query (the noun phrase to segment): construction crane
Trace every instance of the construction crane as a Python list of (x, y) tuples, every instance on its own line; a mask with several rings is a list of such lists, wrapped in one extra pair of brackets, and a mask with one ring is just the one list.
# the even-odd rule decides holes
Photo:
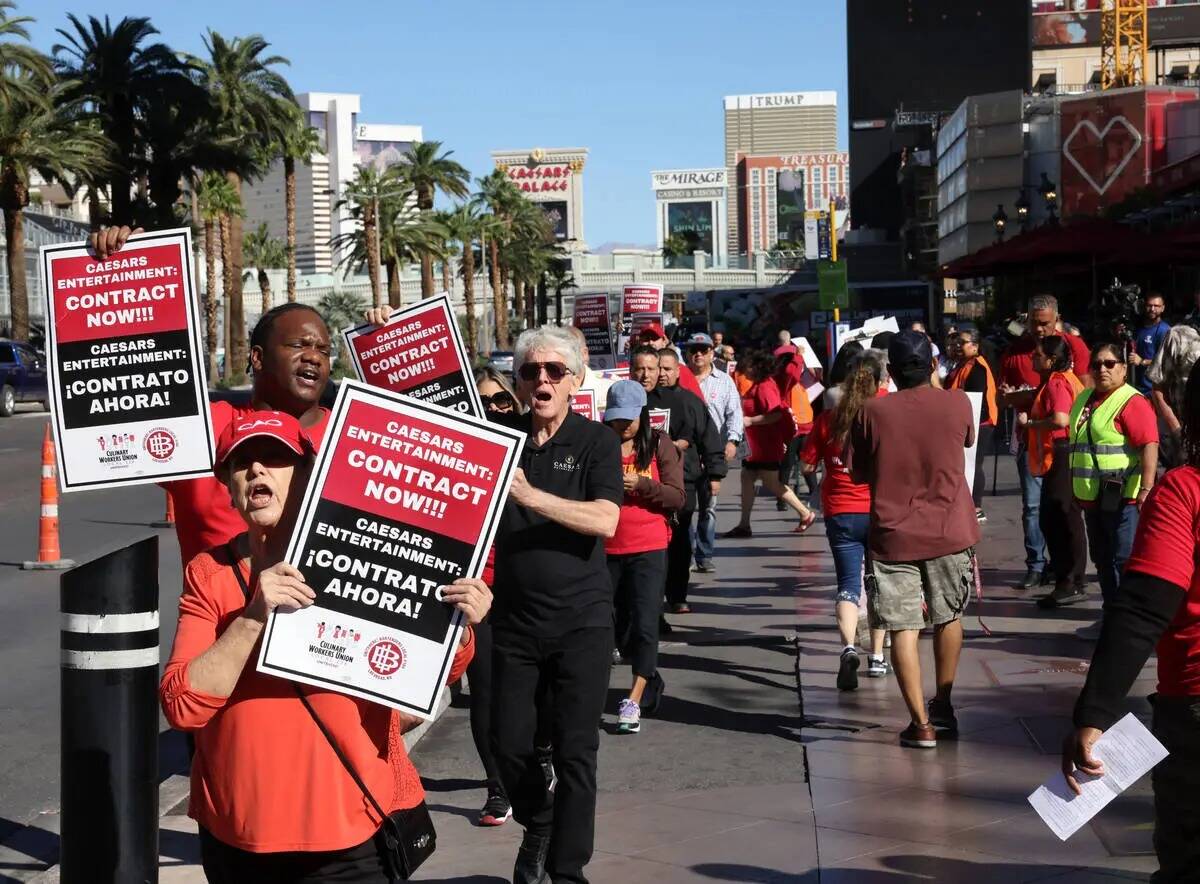
[(1102, 89), (1144, 85), (1146, 81), (1148, 47), (1147, 24), (1147, 0), (1102, 0), (1101, 19), (1101, 81)]

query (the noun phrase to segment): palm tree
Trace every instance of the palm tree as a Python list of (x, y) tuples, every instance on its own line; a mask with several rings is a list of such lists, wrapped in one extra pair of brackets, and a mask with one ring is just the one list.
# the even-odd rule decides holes
[(562, 326), (562, 293), (564, 289), (578, 287), (570, 271), (570, 265), (563, 259), (551, 263), (546, 275), (546, 280), (549, 287), (555, 291), (555, 319), (557, 325)]
[(476, 269), (474, 245), (483, 225), (479, 210), (470, 204), (458, 205), (455, 210), (447, 215), (446, 224), (451, 239), (460, 243), (462, 256), (461, 273), (463, 280), (463, 294), (466, 317), (467, 345), (470, 361), (475, 362), (478, 352), (478, 333), (475, 302), (474, 281)]
[(246, 362), (241, 360), (236, 340), (244, 336), (244, 320), (240, 314), (234, 320), (234, 292), (238, 292), (240, 310), (241, 280), (233, 262), (234, 219), (238, 219), (237, 230), (244, 213), (239, 193), (225, 175), (225, 187), (214, 192), (211, 196), (218, 208), (217, 223), (218, 221), (222, 264), (224, 303), (224, 347), (225, 351), (224, 378), (227, 382), (239, 382), (243, 376)]
[[(541, 207), (523, 197), (512, 207), (510, 234), (506, 250), (506, 261), (514, 278), (514, 309), (518, 317), (522, 317), (526, 327), (535, 325), (533, 291), (548, 265), (555, 248), (553, 234), (550, 224)], [(530, 289), (530, 298), (526, 299), (526, 289)]]
[[(441, 191), (452, 198), (466, 198), (469, 194), (470, 175), (468, 171), (456, 161), (450, 159), (452, 150), (438, 156), (443, 143), (437, 141), (417, 142), (407, 151), (406, 160), (391, 168), (409, 184), (416, 197), (417, 210), (428, 211), (433, 210), (436, 191)], [(434, 293), (433, 265), (434, 255), (430, 253), (421, 255), (421, 273), (422, 297), (427, 298)]]
[(441, 261), (441, 289), (448, 293), (452, 293), (453, 274), (453, 258), (459, 255), (459, 247), (456, 240), (451, 231), (453, 211), (438, 210), (432, 213), (432, 220), (446, 230), (446, 235), (436, 252), (436, 257)]
[(208, 355), (208, 371), (210, 380), (215, 383), (217, 376), (217, 353), (218, 349), (217, 330), (217, 310), (218, 302), (216, 261), (218, 249), (221, 245), (217, 227), (221, 220), (227, 213), (236, 212), (238, 208), (237, 194), (224, 176), (216, 172), (208, 172), (197, 181), (196, 192), (198, 213), (203, 222), (206, 266), (206, 289), (205, 298), (206, 340)]
[[(287, 80), (275, 70), (276, 66), (290, 64), (285, 57), (264, 55), (270, 44), (257, 34), (229, 39), (210, 29), (203, 40), (209, 59), (190, 58), (200, 84), (208, 94), (217, 134), (241, 145), (241, 153), (223, 171), (240, 199), (243, 179), (261, 174), (272, 150), (288, 127), (291, 112), (286, 108), (285, 101), (296, 102)], [(230, 322), (235, 332), (226, 362), (240, 367), (245, 365), (247, 345), (242, 296), (243, 241), (241, 213), (228, 215), (221, 228), (229, 227), (230, 251), (226, 272)]]
[(284, 132), (280, 145), (283, 163), (285, 189), (286, 245), (287, 271), (287, 302), (295, 302), (296, 296), (296, 161), (300, 160), (307, 165), (311, 164), (312, 154), (321, 152), (320, 135), (318, 130), (308, 125), (299, 109), (295, 107), (295, 115)]
[[(59, 181), (71, 187), (73, 177), (85, 170), (106, 170), (110, 146), (106, 139), (92, 127), (79, 122), (74, 104), (62, 100), (61, 90), (52, 90), (44, 79), (36, 87), (26, 83), (12, 90), (8, 104), (0, 107), (0, 209), (3, 213), (6, 255), (9, 284), (12, 337), (27, 341), (29, 333), (28, 295), (26, 281), (25, 240), (23, 225), (23, 211), (30, 201), (30, 175), (34, 170), (45, 179)], [(20, 96), (39, 90), (42, 96), (28, 102)], [(36, 77), (24, 75), (36, 83)]]
[(171, 48), (162, 42), (149, 42), (158, 32), (146, 17), (122, 18), (114, 27), (107, 15), (102, 21), (90, 15), (86, 24), (72, 13), (67, 16), (74, 30), (57, 29), (64, 42), (53, 45), (55, 68), (64, 86), (63, 99), (69, 102), (85, 101), (112, 146), (109, 158), (111, 169), (110, 199), (114, 223), (133, 224), (133, 184), (146, 161), (145, 136), (142, 122), (146, 117), (147, 101), (164, 87), (169, 91), (184, 88), (188, 80), (187, 67)]
[(28, 44), (30, 38), (26, 26), (35, 20), (29, 16), (9, 17), (9, 11), (16, 8), (15, 0), (0, 0), (0, 110), (8, 110), (16, 100), (30, 103), (45, 94), (45, 85), (53, 80), (52, 61)]
[[(404, 201), (408, 192), (404, 183), (388, 171), (381, 173), (371, 164), (357, 167), (355, 177), (345, 185), (342, 197), (335, 206), (335, 210), (349, 206), (352, 219), (360, 221), (365, 258), (374, 306), (382, 306), (383, 302), (379, 276), (380, 262), (380, 251), (379, 220), (382, 207)], [(360, 263), (354, 253), (357, 230), (335, 237), (331, 244), (338, 251), (349, 248), (339, 264)]]
[[(266, 222), (262, 222), (256, 230), (249, 233), (244, 237), (243, 252), (246, 262), (256, 269), (261, 298), (261, 313), (265, 314), (271, 307), (271, 297), (270, 280), (266, 270), (284, 268), (287, 264), (286, 246), (283, 241), (270, 236)], [(246, 270), (243, 274), (243, 282), (251, 276)]]
[(667, 267), (672, 267), (676, 266), (676, 259), (691, 254), (688, 241), (682, 234), (674, 233), (663, 240), (662, 253), (664, 258), (664, 262)]
[(500, 260), (500, 247), (509, 240), (512, 223), (512, 214), (524, 199), (521, 193), (502, 171), (498, 169), (477, 181), (479, 191), (474, 201), (476, 205), (489, 211), (491, 220), (488, 226), (488, 261), (490, 268), (490, 284), (492, 290), (496, 348), (506, 350), (511, 346), (507, 299), (507, 274)]

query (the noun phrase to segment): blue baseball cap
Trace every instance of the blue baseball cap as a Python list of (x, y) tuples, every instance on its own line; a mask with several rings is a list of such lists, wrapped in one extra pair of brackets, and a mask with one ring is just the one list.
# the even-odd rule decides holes
[(697, 332), (690, 335), (685, 342), (685, 346), (690, 347), (710, 347), (714, 346), (712, 338), (708, 334), (701, 332)]
[(615, 420), (633, 420), (638, 419), (647, 403), (646, 392), (640, 383), (630, 380), (619, 380), (609, 388), (604, 419), (606, 423)]

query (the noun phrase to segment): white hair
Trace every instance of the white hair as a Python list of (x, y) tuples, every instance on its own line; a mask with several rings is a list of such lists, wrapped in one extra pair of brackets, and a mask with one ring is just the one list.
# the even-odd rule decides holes
[(582, 356), (578, 341), (568, 328), (551, 325), (546, 325), (538, 328), (525, 330), (518, 337), (514, 352), (514, 373), (526, 362), (529, 353), (536, 350), (549, 350), (559, 353), (564, 359), (567, 367), (575, 376), (582, 376), (584, 369)]

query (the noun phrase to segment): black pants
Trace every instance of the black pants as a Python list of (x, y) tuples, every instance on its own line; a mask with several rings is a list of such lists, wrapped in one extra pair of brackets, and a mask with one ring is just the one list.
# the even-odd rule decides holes
[(986, 457), (993, 453), (995, 426), (979, 426), (978, 431), (975, 465), (975, 473), (972, 491), (973, 500), (976, 509), (982, 508), (982, 501), (986, 485), (985, 472), (984, 468)]
[[(613, 635), (611, 626), (581, 629), (554, 638), (539, 638), (500, 628), (493, 628), (494, 685), (492, 715), (493, 752), (517, 821), (532, 833), (552, 836), (546, 868), (554, 884), (587, 884), (583, 871), (593, 852), (599, 724), (606, 699), (610, 676)], [(549, 708), (554, 765), (558, 780), (554, 793), (549, 793), (534, 748), (539, 707)], [(545, 686), (545, 694), (539, 698), (539, 683)]]
[(467, 669), (470, 694), (470, 725), (474, 743), (485, 772), (489, 789), (500, 786), (500, 776), (491, 747), (491, 706), (493, 689), (492, 666), (492, 628), (486, 621), (474, 626), (475, 654)]
[(781, 483), (792, 488), (797, 495), (801, 494), (799, 482), (801, 474), (806, 487), (810, 495), (817, 491), (817, 478), (815, 473), (798, 474), (800, 463), (799, 456), (807, 440), (807, 434), (793, 437), (787, 446), (784, 459), (779, 474)]
[(1039, 526), (1044, 537), (1057, 585), (1084, 586), (1087, 560), (1085, 531), (1082, 513), (1073, 495), (1069, 462), (1069, 445), (1063, 440), (1055, 443), (1052, 466), (1042, 478), (1041, 501), (1039, 511)]
[(1152, 877), (1153, 884), (1183, 884), (1195, 881), (1200, 864), (1200, 697), (1166, 697), (1156, 694), (1152, 699), (1154, 708), (1152, 731), (1169, 753), (1152, 771), (1155, 811), (1154, 845), (1160, 868)]
[(341, 851), (253, 853), (223, 843), (201, 826), (199, 832), (203, 870), (209, 884), (287, 884), (308, 882), (336, 882), (340, 884), (381, 884), (390, 880), (385, 873), (374, 839), (369, 839), (361, 844)]
[(633, 674), (650, 680), (656, 670), (658, 647), (658, 624), (662, 609), (663, 590), (666, 570), (666, 550), (658, 550), (626, 555), (609, 555), (607, 559), (615, 594), (617, 616), (616, 627), (618, 646), (631, 659)]
[[(692, 541), (690, 527), (697, 506), (697, 482), (685, 484), (686, 493), (684, 507), (676, 513), (671, 536), (667, 552), (665, 594), (669, 604), (681, 604), (687, 601), (692, 555)], [(709, 480), (705, 477), (698, 481), (707, 483)]]

